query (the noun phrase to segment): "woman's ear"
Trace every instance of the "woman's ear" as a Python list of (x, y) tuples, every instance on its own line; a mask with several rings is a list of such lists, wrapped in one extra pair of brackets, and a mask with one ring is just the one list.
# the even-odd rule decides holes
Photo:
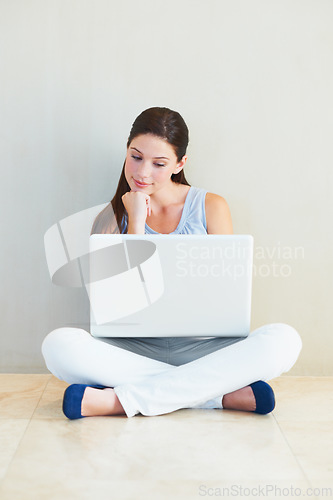
[(184, 155), (181, 160), (177, 165), (173, 172), (173, 174), (177, 174), (183, 169), (185, 164), (187, 160), (187, 156), (185, 155)]

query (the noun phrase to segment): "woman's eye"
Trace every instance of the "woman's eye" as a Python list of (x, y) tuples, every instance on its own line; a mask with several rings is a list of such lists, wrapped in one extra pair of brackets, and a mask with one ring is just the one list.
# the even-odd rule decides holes
[[(131, 155), (132, 158), (137, 161), (141, 161), (142, 159), (143, 158), (133, 155)], [(154, 163), (155, 166), (159, 167), (163, 167), (166, 165), (164, 164), (158, 163)]]

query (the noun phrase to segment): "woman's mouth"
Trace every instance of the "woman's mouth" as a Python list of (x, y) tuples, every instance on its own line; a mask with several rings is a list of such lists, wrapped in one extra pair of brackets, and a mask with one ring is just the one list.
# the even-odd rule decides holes
[(151, 185), (149, 184), (140, 182), (133, 178), (134, 182), (138, 188), (139, 187), (143, 188), (149, 186)]

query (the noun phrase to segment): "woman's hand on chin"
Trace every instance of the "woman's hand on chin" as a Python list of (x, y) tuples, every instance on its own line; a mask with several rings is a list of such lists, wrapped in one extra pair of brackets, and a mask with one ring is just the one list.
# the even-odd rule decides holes
[(122, 196), (122, 200), (125, 208), (128, 214), (128, 234), (145, 234), (145, 223), (147, 218), (151, 213), (150, 196), (140, 191), (129, 191)]

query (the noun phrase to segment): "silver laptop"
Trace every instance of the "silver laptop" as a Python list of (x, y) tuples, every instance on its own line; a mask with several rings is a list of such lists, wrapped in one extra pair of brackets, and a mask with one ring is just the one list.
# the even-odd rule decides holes
[(250, 329), (253, 250), (253, 237), (249, 235), (107, 235), (98, 234), (90, 236), (90, 269), (89, 282), (86, 286), (90, 301), (90, 330), (92, 335), (98, 337), (121, 337), (196, 336), (200, 337), (235, 336), (248, 336)]

